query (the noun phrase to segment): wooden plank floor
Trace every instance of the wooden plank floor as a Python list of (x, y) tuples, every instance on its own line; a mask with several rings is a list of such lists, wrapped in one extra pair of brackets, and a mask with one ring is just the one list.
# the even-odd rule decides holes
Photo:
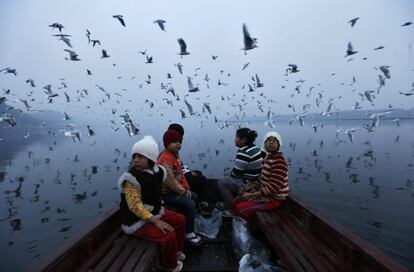
[(238, 261), (233, 252), (233, 247), (231, 242), (232, 222), (231, 218), (223, 218), (221, 229), (217, 238), (210, 240), (206, 238), (201, 246), (193, 246), (186, 244), (184, 251), (187, 257), (184, 263), (183, 271), (234, 271), (238, 271)]

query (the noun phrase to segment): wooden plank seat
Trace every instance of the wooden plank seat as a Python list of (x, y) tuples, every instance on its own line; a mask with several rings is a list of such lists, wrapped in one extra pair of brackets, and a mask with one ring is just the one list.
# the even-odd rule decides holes
[(119, 216), (119, 210), (117, 206), (97, 218), (83, 229), (77, 233), (61, 246), (42, 258), (33, 265), (28, 268), (27, 271), (57, 271), (61, 272), (104, 271), (149, 271), (158, 261), (158, 244), (132, 235), (127, 235), (121, 230)]
[(368, 242), (346, 229), (339, 225), (331, 219), (325, 216), (304, 202), (298, 197), (290, 196), (285, 202), (281, 208), (270, 211), (256, 213), (254, 222), (259, 228), (269, 242), (273, 250), (281, 260), (283, 266), (289, 271), (407, 271), (405, 268), (391, 260), (383, 253)]

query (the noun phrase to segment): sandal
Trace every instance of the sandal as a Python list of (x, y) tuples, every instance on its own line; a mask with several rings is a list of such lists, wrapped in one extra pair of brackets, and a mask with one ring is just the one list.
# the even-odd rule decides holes
[(186, 241), (190, 244), (194, 246), (199, 245), (202, 243), (202, 238), (198, 235), (194, 233), (192, 233), (187, 236), (186, 234)]

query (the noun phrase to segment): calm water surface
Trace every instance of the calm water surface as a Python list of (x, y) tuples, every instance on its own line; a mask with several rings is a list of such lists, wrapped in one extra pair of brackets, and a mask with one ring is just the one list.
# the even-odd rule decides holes
[[(394, 122), (382, 120), (380, 127), (370, 134), (361, 127), (362, 121), (327, 122), (323, 127), (318, 127), (317, 132), (308, 124), (302, 127), (297, 124), (277, 123), (277, 128), (284, 140), (283, 150), (289, 162), (289, 181), (292, 194), (298, 195), (324, 213), (380, 248), (393, 259), (414, 270), (414, 177), (413, 173), (414, 155), (414, 121), (403, 120), (398, 128)], [(141, 125), (141, 135), (131, 138), (122, 130), (108, 134), (108, 126), (95, 126), (96, 135), (91, 137), (84, 136), (81, 143), (75, 143), (59, 134), (55, 138), (43, 131), (33, 132), (30, 139), (22, 139), (21, 144), (9, 146), (6, 139), (1, 142), (0, 163), (0, 241), (1, 271), (20, 271), (27, 265), (56, 247), (99, 214), (118, 204), (119, 194), (116, 188), (116, 180), (128, 165), (132, 143), (150, 133), (160, 140), (167, 123)], [(231, 124), (228, 128), (220, 129), (213, 125), (200, 125), (191, 121), (184, 123), (186, 130), (181, 159), (193, 169), (199, 169), (209, 177), (222, 176), (231, 168), (235, 153), (234, 136), (238, 124)], [(261, 121), (242, 124), (258, 131), (258, 144), (269, 129)], [(336, 130), (360, 127), (354, 133), (353, 144), (346, 133)]]

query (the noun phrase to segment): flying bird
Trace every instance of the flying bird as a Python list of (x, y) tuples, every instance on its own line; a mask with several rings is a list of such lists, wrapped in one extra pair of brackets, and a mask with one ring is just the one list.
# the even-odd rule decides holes
[(114, 18), (118, 19), (121, 24), (121, 25), (125, 27), (126, 26), (123, 18), (123, 15), (113, 15), (113, 19)]
[(296, 73), (300, 71), (299, 69), (298, 71), (298, 68), (296, 64), (288, 64), (288, 68), (286, 69), (286, 73), (288, 72), (292, 73)]
[(359, 17), (355, 17), (357, 18), (354, 18), (348, 21), (349, 24), (350, 22), (352, 28), (360, 18)]
[(176, 64), (175, 63), (175, 67), (176, 65), (180, 73), (181, 75), (183, 73), (182, 69), (183, 65), (179, 62)]
[(161, 30), (164, 31), (165, 31), (165, 25), (163, 25), (167, 22), (165, 20), (160, 19), (152, 21), (155, 23), (153, 24), (158, 24)]
[(0, 72), (4, 71), (4, 74), (10, 73), (15, 75), (16, 76), (17, 76), (17, 72), (16, 69), (13, 69), (9, 67), (7, 67), (2, 69), (1, 68)]
[(107, 54), (106, 50), (102, 50), (102, 54), (101, 58), (108, 58), (111, 57)]
[(187, 82), (188, 84), (189, 92), (196, 92), (200, 91), (198, 87), (195, 87), (193, 83), (192, 82), (191, 78), (189, 76)]
[(403, 27), (408, 26), (412, 24), (412, 22), (406, 22), (402, 25), (400, 26)]
[(79, 61), (82, 60), (78, 58), (78, 54), (74, 51), (66, 49), (63, 50), (69, 53), (69, 58), (67, 58), (65, 57), (66, 60), (77, 61)]
[(146, 58), (146, 62), (144, 63), (148, 64), (153, 63), (153, 59), (152, 55), (151, 57), (147, 55)]
[(243, 65), (242, 70), (244, 70), (248, 67), (250, 63), (248, 62), (244, 64)]
[(101, 45), (100, 40), (91, 40), (93, 46), (94, 48), (96, 44)]
[(52, 23), (54, 24), (49, 25), (50, 28), (51, 26), (53, 30), (56, 28), (58, 28), (60, 33), (61, 31), (64, 27), (62, 24), (56, 23)]
[(351, 42), (348, 42), (347, 50), (346, 53), (345, 57), (347, 57), (354, 54), (358, 53), (358, 51), (354, 51)]
[(182, 38), (178, 38), (177, 40), (180, 46), (180, 52), (178, 54), (182, 57), (184, 55), (189, 55), (190, 53), (186, 51), (187, 47), (186, 43), (185, 42)]
[(249, 33), (247, 27), (245, 23), (243, 25), (243, 34), (244, 48), (241, 49), (245, 51), (245, 55), (247, 54), (246, 51), (249, 50), (253, 49), (257, 47), (257, 38), (252, 38)]
[(390, 73), (389, 68), (391, 67), (387, 65), (383, 65), (378, 68), (383, 72), (384, 76), (388, 79), (390, 79), (391, 75), (390, 77)]
[(379, 50), (385, 48), (384, 46), (379, 46), (375, 48), (373, 49), (375, 50)]

